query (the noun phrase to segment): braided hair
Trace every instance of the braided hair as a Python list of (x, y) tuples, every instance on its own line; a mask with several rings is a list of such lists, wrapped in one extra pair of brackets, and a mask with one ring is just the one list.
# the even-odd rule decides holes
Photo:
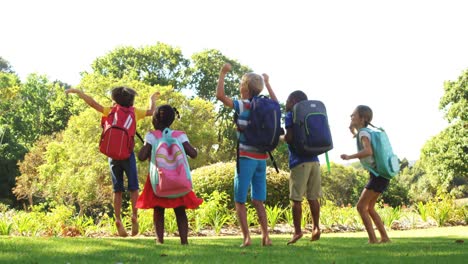
[(152, 122), (155, 129), (164, 129), (162, 128), (170, 127), (175, 119), (176, 115), (179, 120), (180, 116), (180, 115), (177, 109), (167, 104), (159, 106), (153, 114)]

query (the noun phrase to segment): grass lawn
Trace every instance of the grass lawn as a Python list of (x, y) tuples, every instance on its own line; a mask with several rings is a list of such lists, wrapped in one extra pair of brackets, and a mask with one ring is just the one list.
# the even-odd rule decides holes
[(334, 233), (322, 234), (320, 241), (310, 242), (310, 233), (306, 235), (294, 245), (286, 245), (291, 235), (272, 235), (273, 247), (260, 247), (260, 239), (258, 235), (253, 236), (253, 245), (247, 248), (240, 248), (241, 237), (189, 237), (189, 246), (180, 246), (178, 237), (167, 237), (164, 245), (156, 245), (153, 238), (142, 237), (132, 238), (94, 238), (20, 237), (0, 236), (0, 263), (155, 263), (291, 263), (453, 263), (468, 263), (468, 226), (460, 226), (402, 231), (389, 231), (393, 243), (372, 245), (367, 245), (367, 236), (366, 232), (350, 233)]

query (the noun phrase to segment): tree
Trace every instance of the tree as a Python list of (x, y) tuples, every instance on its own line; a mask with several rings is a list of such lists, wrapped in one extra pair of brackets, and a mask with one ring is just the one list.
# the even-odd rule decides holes
[(16, 185), (13, 190), (13, 192), (18, 200), (24, 199), (28, 201), (29, 209), (34, 205), (34, 198), (39, 197), (43, 197), (40, 185), (44, 186), (48, 184), (45, 182), (41, 182), (41, 177), (39, 177), (39, 173), (38, 168), (45, 163), (45, 155), (47, 148), (47, 146), (54, 138), (50, 136), (44, 136), (39, 139), (25, 156), (24, 160), (19, 162), (18, 164), (21, 174), (21, 175), (16, 178)]
[(117, 48), (106, 55), (98, 58), (92, 64), (92, 68), (95, 73), (108, 77), (120, 79), (126, 76), (133, 80), (137, 80), (150, 85), (172, 86), (175, 90), (179, 90), (183, 88), (189, 62), (183, 55), (181, 49), (159, 42), (153, 46), (148, 46), (139, 48), (129, 47), (131, 46)]
[(216, 90), (220, 68), (227, 62), (232, 65), (232, 69), (225, 79), (225, 92), (227, 96), (232, 97), (238, 96), (240, 94), (239, 89), (239, 85), (243, 74), (253, 71), (249, 67), (242, 65), (235, 60), (227, 57), (217, 50), (210, 49), (192, 55), (192, 59), (193, 65), (190, 69), (191, 74), (188, 83), (188, 88), (196, 92), (199, 97), (212, 102), (216, 102)]
[(3, 138), (0, 142), (0, 158), (1, 168), (0, 179), (2, 186), (6, 191), (0, 193), (0, 198), (5, 197), (10, 197), (13, 199), (12, 189), (15, 185), (15, 179), (20, 173), (17, 162), (22, 160), (29, 149), (41, 135), (50, 135), (55, 132), (62, 130), (65, 126), (71, 113), (69, 109), (63, 88), (59, 85), (50, 83), (45, 76), (34, 74), (28, 76), (26, 81), (23, 85), (16, 74), (10, 73), (0, 72), (0, 96), (2, 99), (0, 102), (0, 138)]
[(433, 190), (437, 190), (439, 186), (444, 190), (458, 197), (466, 197), (468, 194), (468, 162), (468, 123), (468, 70), (465, 70), (456, 81), (446, 81), (444, 84), (444, 94), (441, 99), (439, 108), (444, 111), (445, 117), (448, 121), (450, 125), (444, 130), (436, 136), (426, 142), (421, 152), (421, 162), (427, 174), (426, 176)]

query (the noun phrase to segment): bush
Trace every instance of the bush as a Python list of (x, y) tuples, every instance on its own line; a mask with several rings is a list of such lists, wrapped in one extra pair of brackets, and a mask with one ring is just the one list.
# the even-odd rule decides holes
[[(194, 191), (199, 196), (209, 195), (215, 191), (228, 193), (230, 201), (234, 201), (233, 193), (234, 171), (236, 164), (235, 162), (220, 162), (215, 164), (210, 165), (199, 168), (192, 171), (192, 178), (194, 187)], [(278, 174), (273, 168), (267, 167), (267, 199), (265, 204), (272, 206), (277, 205), (285, 207), (289, 205), (289, 173), (281, 170)]]

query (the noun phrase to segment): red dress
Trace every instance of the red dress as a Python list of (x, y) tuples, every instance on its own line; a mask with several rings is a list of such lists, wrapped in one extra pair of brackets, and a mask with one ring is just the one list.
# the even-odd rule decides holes
[(148, 176), (142, 192), (137, 200), (136, 207), (142, 209), (148, 209), (156, 207), (169, 208), (175, 208), (183, 206), (187, 209), (195, 209), (199, 207), (199, 205), (203, 203), (203, 199), (197, 197), (193, 191), (190, 192), (183, 196), (175, 198), (169, 198), (159, 197), (154, 194), (151, 184), (149, 176)]

